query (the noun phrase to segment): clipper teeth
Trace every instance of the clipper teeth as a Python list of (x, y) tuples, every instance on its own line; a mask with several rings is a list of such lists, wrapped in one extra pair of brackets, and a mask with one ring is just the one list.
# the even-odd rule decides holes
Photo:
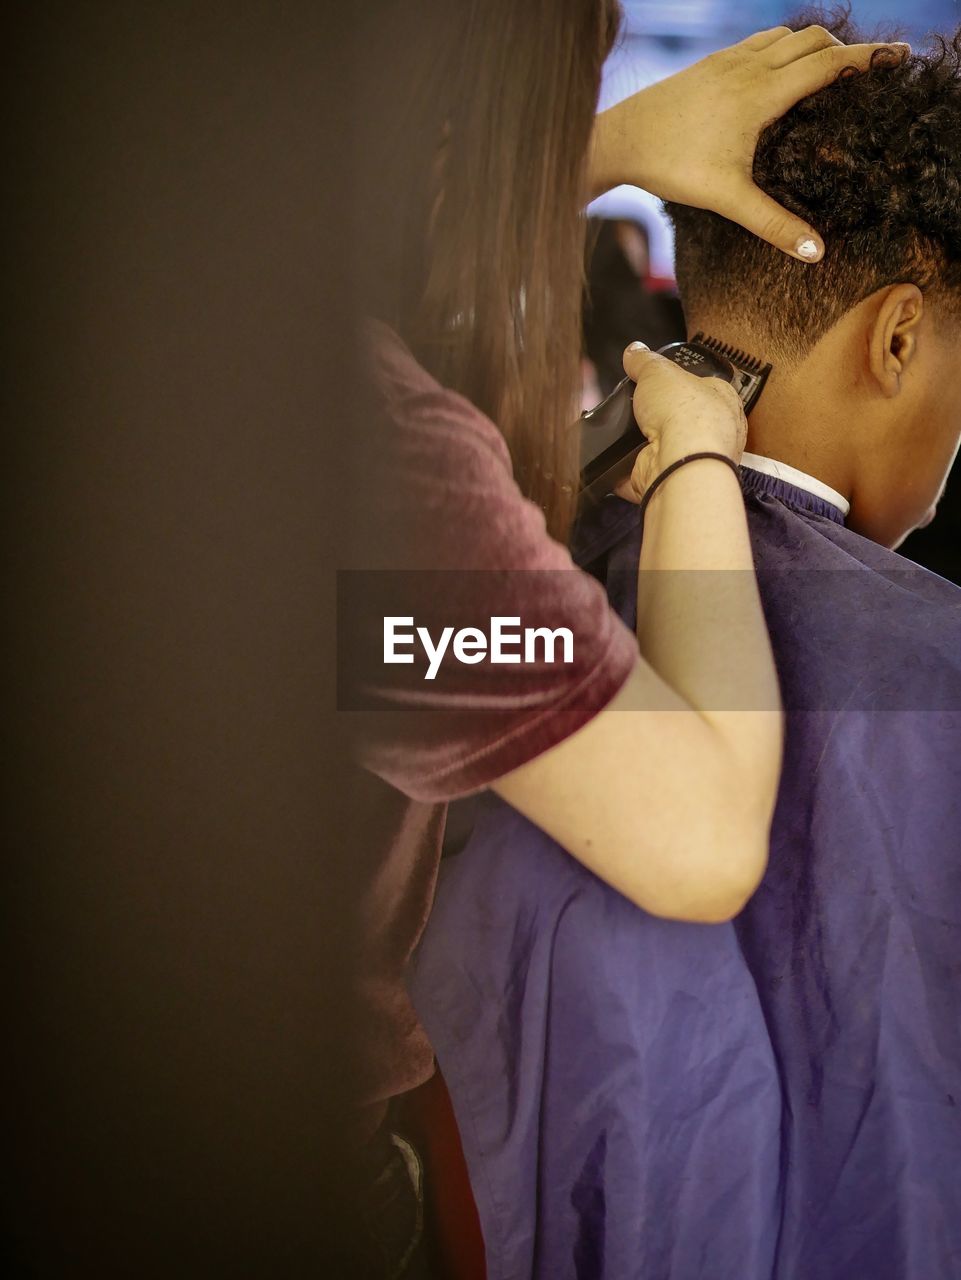
[(728, 359), (734, 366), (738, 374), (738, 380), (735, 385), (744, 407), (744, 411), (747, 415), (756, 403), (772, 370), (772, 366), (730, 345), (722, 342), (699, 331), (692, 340)]
[(759, 375), (764, 371), (765, 365), (761, 361), (730, 345), (722, 342), (708, 335), (698, 332), (692, 340), (722, 355), (746, 372)]

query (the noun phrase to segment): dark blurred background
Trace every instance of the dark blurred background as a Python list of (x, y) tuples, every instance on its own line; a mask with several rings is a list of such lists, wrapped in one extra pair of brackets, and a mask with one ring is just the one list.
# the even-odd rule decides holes
[[(627, 342), (639, 338), (655, 347), (684, 337), (684, 324), (673, 281), (673, 237), (659, 201), (639, 189), (622, 186), (595, 201), (590, 208), (593, 223), (589, 239), (588, 294), (585, 300), (585, 356), (583, 368), (583, 408), (592, 407), (621, 377), (620, 354)], [(622, 34), (606, 65), (600, 108), (611, 106), (640, 88), (758, 30), (780, 24), (810, 5), (786, 4), (773, 0), (741, 0), (733, 4), (718, 0), (623, 0), (625, 19)], [(852, 0), (852, 17), (869, 37), (890, 38), (896, 34), (921, 47), (930, 32), (953, 32), (961, 22), (961, 4), (956, 0), (922, 0), (905, 6), (896, 0)], [(955, 469), (933, 525), (910, 536), (899, 550), (909, 558), (961, 584), (961, 468)]]
[(351, 855), (364, 836), (344, 807), (344, 755), (334, 711), (334, 569), (342, 560), (350, 443), (361, 428), (357, 342), (352, 340), (349, 247), (350, 37), (315, 0), (75, 4), (18, 5), (4, 31), (8, 322), (4, 449), (7, 682), (2, 910), (5, 972), (1, 1266), (8, 1277), (344, 1277), (352, 1208), (341, 1123), (352, 1065), (349, 973), (354, 895)]

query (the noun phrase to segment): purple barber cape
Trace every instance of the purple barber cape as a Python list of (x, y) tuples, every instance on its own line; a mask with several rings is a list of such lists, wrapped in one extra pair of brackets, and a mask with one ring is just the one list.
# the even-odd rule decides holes
[[(961, 590), (847, 530), (836, 507), (782, 481), (741, 469), (755, 558), (788, 715), (785, 763), (765, 880), (745, 911), (730, 925), (700, 926), (656, 919), (629, 904), (507, 805), (487, 795), (475, 803), (474, 827), (462, 850), (444, 861), (434, 910), (412, 972), (411, 988), (452, 1097), (484, 1233), (490, 1280), (943, 1280), (961, 1276)], [(640, 536), (635, 508), (610, 498), (578, 532), (578, 560), (606, 582), (614, 608), (633, 624)]]

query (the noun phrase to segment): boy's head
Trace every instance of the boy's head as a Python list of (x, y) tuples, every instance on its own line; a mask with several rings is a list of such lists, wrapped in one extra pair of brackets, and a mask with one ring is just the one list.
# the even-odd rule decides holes
[[(823, 262), (813, 267), (789, 258), (734, 224), (709, 212), (668, 204), (676, 233), (676, 273), (689, 323), (775, 363), (775, 374), (755, 413), (769, 418), (777, 406), (817, 407), (819, 428), (809, 415), (803, 426), (811, 438), (795, 443), (795, 459), (827, 456), (850, 495), (852, 527), (892, 546), (933, 511), (961, 437), (961, 32), (951, 41), (939, 40), (933, 51), (900, 62), (883, 52), (865, 74), (850, 73), (798, 105), (762, 133), (755, 158), (755, 179), (764, 190), (817, 227), (827, 243)], [(844, 18), (823, 23), (846, 42), (860, 38)]]

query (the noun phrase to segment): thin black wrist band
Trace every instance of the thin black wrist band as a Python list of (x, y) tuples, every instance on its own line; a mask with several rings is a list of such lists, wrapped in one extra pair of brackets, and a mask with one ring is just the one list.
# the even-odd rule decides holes
[(714, 459), (724, 462), (734, 471), (735, 475), (740, 476), (739, 465), (726, 455), (716, 452), (705, 451), (687, 455), (673, 462), (657, 475), (646, 490), (639, 505), (639, 516), (642, 526), (648, 505), (659, 486), (674, 472), (686, 464), (701, 459)]

